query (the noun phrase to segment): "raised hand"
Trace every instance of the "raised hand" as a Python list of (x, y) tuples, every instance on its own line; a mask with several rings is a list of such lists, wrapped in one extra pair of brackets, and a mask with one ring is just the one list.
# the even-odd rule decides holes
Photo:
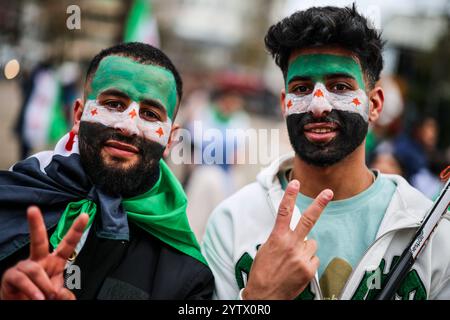
[(82, 214), (77, 218), (63, 239), (54, 252), (49, 253), (49, 243), (46, 229), (42, 215), (39, 208), (35, 206), (30, 206), (27, 211), (27, 215), (30, 231), (30, 258), (19, 262), (13, 267), (9, 269), (4, 273), (1, 284), (0, 293), (0, 299), (9, 299), (16, 300), (20, 299), (33, 300), (56, 299), (75, 299), (74, 293), (64, 287), (64, 268), (67, 260), (74, 251), (81, 237), (88, 222), (88, 214)]
[(243, 298), (252, 300), (267, 299), (281, 299), (286, 300), (296, 298), (306, 287), (315, 275), (315, 273), (319, 266), (319, 259), (315, 254), (318, 246), (314, 240), (305, 240), (307, 235), (316, 223), (325, 207), (333, 197), (333, 192), (328, 189), (323, 190), (303, 213), (294, 231), (290, 229), (290, 224), (300, 184), (297, 180), (293, 180), (288, 185), (282, 200), (280, 204), (274, 227), (267, 241), (261, 246), (256, 255), (249, 276), (247, 285), (243, 292)]

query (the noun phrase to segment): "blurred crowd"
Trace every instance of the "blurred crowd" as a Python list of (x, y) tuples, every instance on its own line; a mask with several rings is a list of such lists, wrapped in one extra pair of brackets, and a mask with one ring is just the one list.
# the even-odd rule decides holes
[[(402, 175), (415, 187), (432, 199), (438, 196), (443, 184), (439, 179), (439, 175), (449, 162), (444, 150), (438, 149), (438, 142), (440, 131), (439, 124), (434, 115), (427, 113), (419, 113), (405, 99), (406, 83), (392, 77), (385, 77), (380, 80), (380, 84), (383, 88), (385, 93), (385, 101), (383, 111), (379, 120), (371, 126), (366, 142), (367, 160), (369, 166), (379, 170), (384, 173)], [(410, 113), (409, 117), (405, 113)]]

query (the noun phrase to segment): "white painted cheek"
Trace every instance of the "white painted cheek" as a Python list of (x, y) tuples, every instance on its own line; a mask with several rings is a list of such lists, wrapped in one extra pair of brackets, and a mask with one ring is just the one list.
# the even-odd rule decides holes
[(369, 99), (363, 90), (359, 89), (358, 90), (345, 93), (346, 94), (339, 94), (329, 93), (331, 103), (334, 109), (344, 111), (356, 113), (362, 116), (365, 121), (368, 122)]
[(169, 138), (172, 124), (170, 118), (165, 122), (149, 122), (140, 118), (139, 113), (139, 106), (136, 102), (132, 102), (126, 110), (122, 112), (113, 112), (98, 104), (97, 101), (91, 100), (86, 103), (81, 120), (91, 122), (101, 123), (106, 126), (122, 131), (126, 134), (131, 135), (136, 135), (158, 143), (163, 146), (167, 145)]
[(296, 114), (303, 113), (307, 112), (309, 106), (311, 102), (311, 95), (303, 96), (297, 96), (294, 94), (287, 94), (285, 98), (285, 107), (284, 116), (286, 117), (292, 114)]
[(171, 123), (170, 118), (167, 122), (163, 122), (141, 123), (140, 127), (142, 131), (145, 138), (154, 142), (156, 142), (163, 146), (167, 145), (170, 135), (171, 127)]
[(120, 120), (120, 113), (113, 113), (104, 107), (98, 104), (98, 102), (94, 100), (88, 100), (85, 105), (81, 119), (83, 121), (95, 123), (99, 123), (103, 125), (111, 127)]

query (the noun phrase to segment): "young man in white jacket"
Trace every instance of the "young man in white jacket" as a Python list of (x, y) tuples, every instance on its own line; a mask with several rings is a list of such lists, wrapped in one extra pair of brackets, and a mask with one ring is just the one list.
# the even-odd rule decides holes
[[(428, 199), (399, 176), (381, 174), (368, 168), (365, 163), (365, 139), (369, 123), (377, 119), (383, 107), (383, 90), (376, 84), (383, 65), (381, 54), (383, 43), (378, 32), (368, 26), (367, 20), (353, 8), (323, 7), (298, 12), (271, 27), (265, 39), (266, 46), (285, 76), (285, 87), (281, 93), (281, 108), (286, 120), (290, 141), (295, 153), (280, 158), (258, 175), (256, 182), (245, 187), (220, 204), (211, 215), (203, 241), (202, 250), (215, 277), (215, 299), (373, 299), (380, 290), (389, 271), (408, 244), (432, 204)], [(448, 213), (442, 220), (428, 244), (396, 292), (395, 299), (450, 299), (450, 223)]]

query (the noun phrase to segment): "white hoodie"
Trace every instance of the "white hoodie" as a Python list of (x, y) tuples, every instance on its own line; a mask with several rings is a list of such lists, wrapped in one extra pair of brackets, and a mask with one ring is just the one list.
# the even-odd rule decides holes
[[(261, 172), (257, 177), (257, 182), (248, 185), (221, 203), (211, 214), (202, 245), (202, 251), (214, 275), (216, 288), (214, 298), (219, 299), (235, 299), (239, 297), (239, 292), (246, 284), (250, 268), (259, 246), (266, 241), (272, 230), (280, 202), (284, 193), (276, 173), (292, 168), (293, 153), (282, 157)], [(355, 267), (340, 295), (339, 299), (372, 299), (394, 261), (403, 251), (411, 240), (432, 202), (406, 182), (402, 177), (395, 175), (383, 175), (392, 180), (397, 186), (378, 231), (375, 240)], [(429, 242), (408, 274), (397, 292), (396, 299), (450, 299), (450, 215), (446, 213)], [(322, 297), (316, 274), (315, 278), (300, 298), (305, 299), (321, 299)], [(301, 215), (299, 209), (295, 207), (291, 223), (291, 229), (295, 228)]]

